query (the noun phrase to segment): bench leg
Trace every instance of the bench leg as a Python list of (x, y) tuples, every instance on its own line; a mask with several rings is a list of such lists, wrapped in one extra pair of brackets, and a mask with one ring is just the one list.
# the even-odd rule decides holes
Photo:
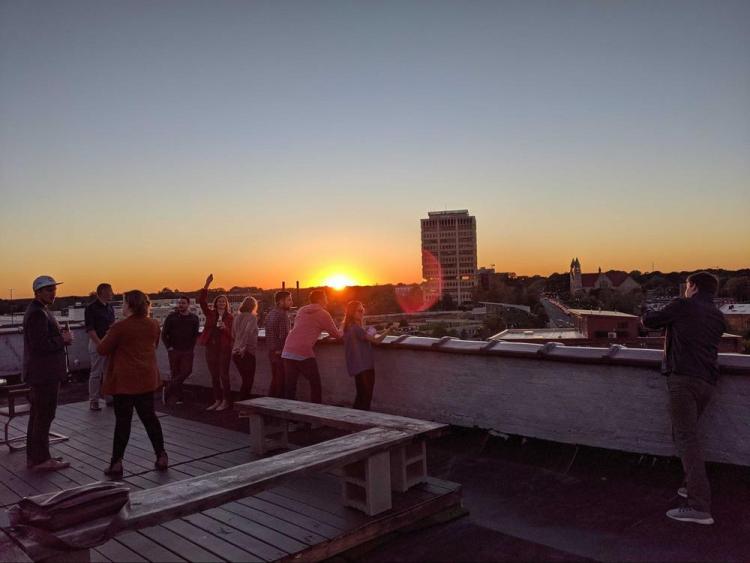
[(423, 439), (409, 444), (395, 448), (391, 452), (390, 466), (391, 474), (391, 483), (393, 491), (400, 492), (405, 492), (415, 485), (423, 482), (427, 479), (426, 462), (426, 443)]
[(382, 452), (372, 456), (365, 460), (344, 467), (342, 485), (343, 501), (344, 505), (356, 508), (371, 516), (384, 512), (392, 508), (391, 488), (390, 458), (390, 452)]
[(251, 414), (249, 417), (249, 427), (251, 442), (251, 448), (254, 454), (261, 456), (265, 454), (265, 429), (264, 416), (256, 414)]
[(270, 437), (274, 440), (273, 446), (285, 449), (288, 449), (288, 422), (283, 419), (276, 419), (262, 415), (248, 414), (251, 439), (251, 447), (254, 453), (258, 455), (263, 455), (269, 450), (265, 440)]

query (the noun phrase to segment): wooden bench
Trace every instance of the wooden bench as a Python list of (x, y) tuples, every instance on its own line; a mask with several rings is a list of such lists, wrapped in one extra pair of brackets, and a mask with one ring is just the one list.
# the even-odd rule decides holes
[(342, 480), (342, 494), (344, 504), (361, 510), (369, 515), (380, 513), (385, 505), (390, 508), (390, 496), (385, 500), (377, 491), (383, 491), (382, 481), (386, 472), (390, 473), (388, 478), (390, 491), (404, 492), (427, 479), (426, 439), (443, 435), (448, 429), (448, 425), (382, 413), (290, 400), (265, 397), (235, 403), (235, 409), (243, 416), (249, 418), (251, 445), (256, 454), (263, 455), (267, 450), (268, 438), (276, 439), (276, 446), (288, 447), (288, 423), (293, 421), (322, 425), (352, 432), (373, 428), (397, 430), (410, 436), (411, 440), (407, 443), (396, 445), (382, 455), (345, 466), (335, 472)]
[[(392, 448), (408, 443), (413, 437), (408, 433), (391, 428), (370, 428), (363, 431), (248, 463), (154, 488), (131, 493), (127, 504), (114, 517), (100, 518), (80, 524), (72, 528), (45, 533), (54, 535), (56, 548), (49, 547), (49, 542), (40, 542), (27, 526), (8, 527), (4, 529), (32, 560), (37, 561), (58, 557), (67, 553), (60, 547), (67, 546), (68, 555), (76, 551), (75, 560), (86, 560), (87, 549), (104, 543), (119, 533), (153, 526), (241, 499), (277, 485), (286, 480), (306, 474), (325, 471), (372, 459), (383, 459)], [(381, 487), (373, 492), (390, 508), (389, 476), (386, 465), (376, 483)], [(375, 462), (373, 466), (378, 467), (381, 463)]]
[[(24, 399), (28, 400), (30, 389), (26, 384), (18, 384), (14, 385), (0, 385), (0, 398), (5, 398), (8, 406), (0, 407), (0, 416), (7, 418), (4, 427), (3, 439), (0, 443), (0, 445), (7, 445), (11, 452), (25, 449), (26, 445), (26, 436), (25, 434), (11, 438), (9, 436), (9, 428), (12, 421), (16, 417), (28, 415), (31, 409), (31, 405), (27, 402), (19, 404), (15, 404), (18, 399)], [(50, 444), (68, 440), (68, 437), (55, 432), (49, 432), (50, 440)]]

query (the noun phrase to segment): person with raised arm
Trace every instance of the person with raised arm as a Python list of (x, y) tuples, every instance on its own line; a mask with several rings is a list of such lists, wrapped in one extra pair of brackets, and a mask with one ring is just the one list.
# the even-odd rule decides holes
[(375, 376), (372, 343), (380, 343), (398, 325), (394, 323), (379, 334), (374, 328), (366, 329), (364, 325), (365, 307), (360, 301), (350, 301), (346, 307), (344, 321), (342, 327), (346, 364), (349, 375), (355, 379), (356, 397), (352, 408), (369, 411), (373, 395)]
[(233, 317), (230, 307), (228, 298), (225, 294), (217, 295), (213, 300), (212, 307), (209, 307), (207, 299), (209, 287), (213, 281), (213, 275), (209, 274), (199, 294), (199, 304), (206, 319), (203, 331), (197, 343), (206, 347), (206, 362), (211, 375), (214, 398), (214, 402), (206, 410), (224, 411), (231, 407), (231, 392), (229, 374), (232, 352), (232, 335)]
[(315, 356), (314, 347), (322, 332), (327, 332), (330, 337), (337, 339), (342, 337), (330, 314), (326, 309), (327, 303), (327, 297), (324, 291), (319, 289), (311, 292), (309, 298), (310, 304), (300, 308), (296, 316), (294, 324), (285, 341), (282, 357), (284, 361), (285, 383), (285, 398), (294, 400), (296, 396), (297, 379), (301, 375), (309, 381), (312, 403), (322, 403), (322, 390), (320, 374)]

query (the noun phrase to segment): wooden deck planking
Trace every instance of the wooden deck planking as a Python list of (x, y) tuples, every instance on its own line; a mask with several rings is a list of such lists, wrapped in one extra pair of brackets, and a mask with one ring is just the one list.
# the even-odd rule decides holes
[[(92, 550), (92, 561), (111, 561), (117, 563), (129, 561), (270, 561), (312, 557), (339, 552), (339, 545), (355, 545), (371, 523), (388, 515), (370, 518), (359, 512), (341, 505), (339, 480), (331, 475), (319, 474), (288, 482), (253, 496), (158, 526), (123, 534)], [(16, 503), (21, 497), (57, 490), (104, 479), (102, 471), (109, 461), (114, 415), (111, 409), (95, 413), (87, 410), (88, 403), (60, 406), (61, 422), (58, 429), (71, 437), (69, 441), (53, 445), (52, 449), (73, 463), (73, 467), (57, 473), (37, 473), (26, 469), (24, 452), (9, 453), (0, 451), (0, 501), (4, 507)], [(174, 461), (167, 472), (156, 472), (141, 454), (150, 444), (143, 428), (135, 423), (126, 455), (126, 468), (130, 467), (123, 480), (136, 489), (146, 489), (248, 462), (256, 458), (251, 452), (246, 434), (164, 415), (160, 418), (166, 438), (197, 457)], [(394, 496), (394, 512), (451, 493), (451, 484), (435, 483), (413, 489), (407, 493)], [(138, 459), (138, 463), (131, 463), (131, 449)], [(94, 416), (100, 417), (96, 425), (89, 424)]]

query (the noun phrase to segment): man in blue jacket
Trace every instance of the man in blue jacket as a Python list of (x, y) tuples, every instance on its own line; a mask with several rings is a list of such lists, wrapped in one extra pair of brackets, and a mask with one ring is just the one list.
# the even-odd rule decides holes
[(52, 458), (49, 449), (49, 430), (55, 416), (60, 383), (66, 375), (65, 347), (73, 342), (72, 335), (69, 330), (62, 330), (54, 317), (47, 307), (55, 301), (57, 283), (51, 276), (40, 276), (33, 281), (33, 289), (35, 297), (26, 310), (23, 323), (24, 347), (24, 380), (31, 388), (30, 397), (31, 408), (28, 422), (27, 437), (27, 466), (32, 469), (43, 470), (59, 470), (68, 467), (69, 463), (57, 458)]
[(662, 364), (662, 372), (668, 376), (667, 383), (669, 394), (673, 439), (677, 452), (681, 459), (685, 475), (685, 485), (679, 489), (678, 494), (687, 500), (685, 506), (667, 511), (667, 516), (678, 521), (706, 524), (714, 524), (710, 511), (711, 499), (710, 486), (706, 472), (705, 461), (698, 434), (698, 423), (714, 392), (719, 373), (718, 360), (718, 346), (726, 327), (723, 315), (714, 304), (713, 299), (717, 292), (719, 283), (717, 277), (708, 272), (699, 272), (688, 276), (685, 297), (674, 300), (660, 311), (647, 312), (642, 318), (643, 325), (650, 328), (665, 328), (665, 352)]

